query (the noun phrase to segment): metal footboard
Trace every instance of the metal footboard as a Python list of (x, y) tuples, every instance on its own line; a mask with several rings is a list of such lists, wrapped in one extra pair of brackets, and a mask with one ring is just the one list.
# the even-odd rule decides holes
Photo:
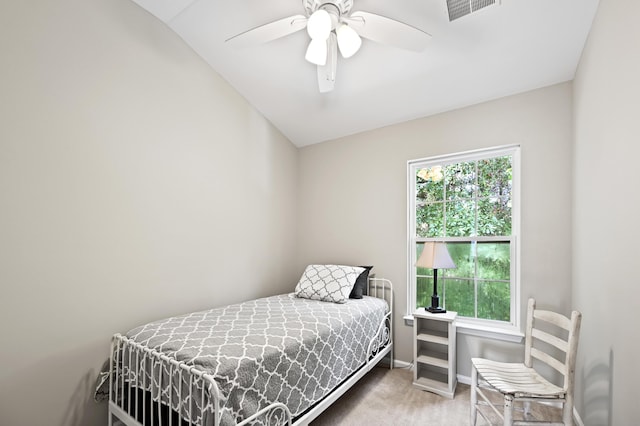
[(113, 425), (115, 420), (128, 426), (145, 425), (166, 425), (170, 426), (191, 425), (203, 426), (208, 425), (218, 426), (220, 421), (219, 416), (221, 394), (213, 377), (195, 368), (135, 342), (117, 333), (112, 339), (110, 367), (109, 398), (109, 426)]

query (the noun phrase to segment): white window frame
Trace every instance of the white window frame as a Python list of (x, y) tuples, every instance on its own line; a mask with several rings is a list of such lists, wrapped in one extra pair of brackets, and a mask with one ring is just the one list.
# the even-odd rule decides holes
[[(443, 165), (509, 155), (512, 156), (512, 190), (511, 197), (512, 219), (512, 233), (509, 238), (511, 255), (510, 288), (510, 322), (464, 317), (457, 317), (457, 326), (460, 332), (475, 335), (513, 341), (519, 341), (523, 335), (520, 329), (520, 191), (520, 174), (521, 170), (519, 145), (508, 145), (412, 160), (408, 161), (407, 166), (408, 219), (407, 224), (407, 315), (405, 319), (412, 323), (416, 302), (416, 284), (417, 280), (415, 263), (416, 255), (416, 243), (427, 241), (442, 241), (442, 238), (427, 238), (417, 237), (416, 227), (416, 173), (420, 169), (436, 165)], [(472, 237), (476, 241), (487, 241), (496, 240), (496, 237), (481, 237)], [(447, 241), (455, 241), (456, 237), (447, 237)], [(459, 240), (469, 241), (466, 237)], [(507, 240), (500, 236), (499, 240)]]

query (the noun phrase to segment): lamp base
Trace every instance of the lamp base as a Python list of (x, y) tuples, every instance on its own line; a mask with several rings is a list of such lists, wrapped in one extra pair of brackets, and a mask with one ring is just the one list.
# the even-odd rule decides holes
[(446, 313), (445, 309), (439, 307), (439, 296), (437, 295), (436, 284), (434, 279), (434, 292), (432, 296), (431, 297), (431, 306), (425, 308), (426, 311), (432, 313)]

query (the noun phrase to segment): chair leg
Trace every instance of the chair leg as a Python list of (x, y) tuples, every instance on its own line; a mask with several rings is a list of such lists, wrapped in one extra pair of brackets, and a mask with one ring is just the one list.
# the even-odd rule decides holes
[(565, 426), (574, 426), (573, 417), (573, 395), (566, 395), (565, 400), (563, 404), (563, 422)]
[(512, 426), (513, 424), (513, 399), (514, 399), (512, 395), (507, 394), (505, 395), (504, 396), (504, 425), (507, 426)]
[(470, 397), (470, 425), (475, 426), (477, 418), (477, 396), (478, 374), (476, 367), (472, 364), (471, 380)]

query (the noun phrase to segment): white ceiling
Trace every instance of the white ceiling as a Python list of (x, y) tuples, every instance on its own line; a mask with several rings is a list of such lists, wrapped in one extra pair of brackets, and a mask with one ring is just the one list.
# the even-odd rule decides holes
[(233, 49), (225, 40), (248, 29), (285, 17), (304, 13), (303, 0), (133, 0), (170, 27), (258, 110), (297, 146), (304, 146), (497, 98), (573, 79), (599, 0), (502, 0), (502, 4), (488, 7), (449, 23), (446, 0), (354, 0), (353, 11), (362, 10), (386, 16), (419, 28), (433, 36), (426, 50), (418, 54), (364, 40), (360, 51), (347, 60), (339, 56), (334, 92), (322, 94), (318, 92), (316, 67), (303, 59), (309, 37), (304, 30), (271, 42), (242, 49)]

